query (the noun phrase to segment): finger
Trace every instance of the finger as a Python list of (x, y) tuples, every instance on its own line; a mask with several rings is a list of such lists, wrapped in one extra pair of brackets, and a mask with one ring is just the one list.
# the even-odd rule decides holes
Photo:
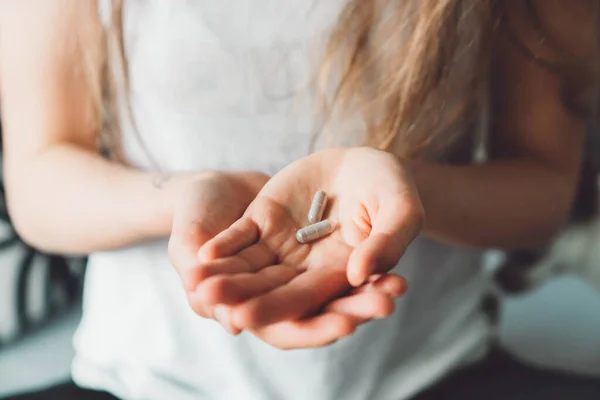
[(254, 297), (261, 295), (286, 284), (301, 273), (300, 269), (285, 265), (275, 265), (263, 269), (255, 273), (247, 273), (228, 275), (219, 275), (209, 278), (198, 286), (195, 296), (197, 300), (205, 304), (212, 305), (220, 304), (229, 305), (233, 305)]
[(274, 264), (275, 260), (275, 256), (273, 252), (261, 244), (255, 244), (243, 250), (236, 255), (231, 257), (220, 258), (213, 261), (206, 262), (196, 266), (188, 271), (186, 279), (186, 288), (193, 290), (203, 281), (215, 275), (226, 275), (255, 272), (260, 269)]
[(218, 305), (213, 308), (212, 317), (214, 319), (221, 324), (224, 329), (229, 333), (235, 336), (239, 335), (243, 331), (236, 327), (231, 323), (230, 312), (230, 308), (226, 306), (222, 305)]
[(311, 318), (301, 320), (280, 322), (260, 329), (254, 330), (253, 333), (264, 341), (278, 348), (283, 349), (311, 348), (322, 347), (331, 344), (340, 339), (351, 335), (356, 329), (357, 324), (353, 318), (339, 314), (327, 312)]
[(210, 317), (213, 313), (212, 308), (216, 302), (206, 303), (202, 296), (196, 293), (198, 286), (204, 281), (212, 276), (219, 275), (229, 275), (252, 272), (256, 271), (267, 266), (273, 265), (275, 256), (270, 250), (259, 244), (257, 244), (243, 250), (236, 256), (224, 258), (203, 264), (190, 270), (184, 280), (184, 286), (188, 294), (188, 301), (192, 309), (199, 315), (205, 317)]
[(375, 279), (369, 279), (369, 282), (353, 290), (350, 294), (356, 294), (366, 292), (377, 292), (394, 298), (399, 297), (405, 294), (408, 288), (408, 284), (402, 276), (395, 274), (386, 274), (384, 275), (374, 275)]
[(202, 262), (212, 261), (217, 259), (234, 255), (245, 248), (253, 244), (258, 240), (259, 232), (258, 228), (254, 222), (249, 218), (242, 218), (235, 222), (228, 228), (216, 236), (201, 247), (198, 253), (198, 259)]
[(196, 313), (201, 317), (209, 319), (213, 319), (217, 322), (229, 333), (235, 336), (239, 335), (243, 331), (236, 327), (231, 324), (230, 315), (230, 308), (226, 306), (222, 305), (217, 305), (209, 312), (205, 311), (209, 308), (205, 307), (202, 307), (202, 311)]
[(407, 236), (400, 235), (392, 236), (380, 234), (371, 234), (368, 238), (354, 249), (349, 258), (348, 263), (347, 279), (353, 286), (357, 287), (365, 283), (370, 275), (391, 270), (397, 263), (412, 240)]
[(365, 291), (335, 300), (328, 305), (325, 310), (329, 312), (333, 312), (353, 317), (359, 323), (364, 323), (374, 319), (382, 319), (391, 315), (395, 308), (395, 304), (393, 298), (383, 293)]
[(424, 214), (419, 199), (409, 194), (399, 196), (394, 196), (382, 202), (375, 220), (369, 237), (356, 247), (350, 256), (348, 263), (348, 281), (354, 286), (359, 286), (366, 281), (371, 274), (386, 272), (395, 267), (409, 245), (421, 231), (424, 221)]
[(330, 268), (321, 268), (319, 269), (309, 269), (285, 285), (277, 288), (263, 295), (259, 296), (233, 308), (232, 313), (232, 319), (235, 325), (243, 329), (248, 328), (257, 328), (280, 321), (301, 319), (323, 307), (330, 299), (338, 297), (346, 291), (349, 287), (344, 269), (338, 270)]

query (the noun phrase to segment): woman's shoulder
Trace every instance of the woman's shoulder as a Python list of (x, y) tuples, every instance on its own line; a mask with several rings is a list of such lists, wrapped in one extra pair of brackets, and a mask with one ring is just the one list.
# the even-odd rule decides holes
[(598, 29), (600, 6), (600, 0), (573, 0), (569, 1), (559, 0), (530, 0), (528, 1), (512, 1), (503, 3), (505, 19), (509, 28), (536, 56), (551, 61), (558, 61), (563, 62), (566, 56), (577, 58), (587, 58), (596, 56), (598, 52)]
[(580, 119), (587, 119), (593, 110), (598, 76), (598, 64), (600, 60), (599, 31), (600, 0), (575, 0), (571, 1), (553, 0), (524, 0), (499, 2), (497, 23), (496, 23), (493, 59), (493, 69), (512, 80), (535, 80), (540, 85), (552, 87), (568, 110)]

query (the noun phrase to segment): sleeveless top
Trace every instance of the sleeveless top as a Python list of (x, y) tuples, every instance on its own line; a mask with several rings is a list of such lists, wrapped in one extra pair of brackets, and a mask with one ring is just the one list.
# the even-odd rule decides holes
[[(76, 353), (72, 370), (74, 382), (83, 387), (101, 389), (127, 400), (203, 399), (220, 400), (367, 400), (407, 399), (458, 366), (476, 359), (484, 351), (492, 328), (481, 309), (481, 301), (489, 286), (490, 279), (484, 271), (480, 252), (456, 248), (421, 236), (412, 244), (395, 270), (409, 280), (409, 292), (397, 302), (397, 310), (391, 317), (362, 326), (354, 335), (325, 348), (279, 351), (246, 332), (234, 338), (215, 322), (196, 316), (189, 307), (179, 280), (167, 257), (167, 239), (118, 250), (91, 254), (84, 289), (83, 317), (74, 339)], [(171, 0), (130, 0), (125, 2), (124, 28), (131, 87), (131, 104), (139, 138), (129, 121), (123, 119), (123, 146), (129, 161), (142, 170), (153, 169), (149, 154), (163, 170), (171, 172), (208, 169), (225, 170), (260, 170), (273, 174), (289, 163), (309, 153), (315, 119), (310, 100), (297, 102), (297, 95), (314, 73), (314, 43), (322, 42), (340, 11), (344, 0), (309, 2), (302, 0)], [(107, 22), (110, 0), (100, 0), (100, 13)]]

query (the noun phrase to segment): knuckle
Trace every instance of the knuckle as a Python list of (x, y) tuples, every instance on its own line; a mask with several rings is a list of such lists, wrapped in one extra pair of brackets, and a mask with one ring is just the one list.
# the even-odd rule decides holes
[(418, 231), (421, 231), (425, 225), (426, 217), (425, 211), (421, 203), (419, 202), (414, 206), (413, 211), (413, 222), (416, 227)]
[(201, 264), (194, 268), (194, 276), (199, 282), (204, 281), (212, 277), (219, 272), (218, 271), (218, 270), (210, 264)]
[(189, 294), (187, 298), (188, 304), (194, 313), (201, 317), (205, 318), (209, 318), (209, 315), (207, 314), (205, 305), (202, 302), (190, 295)]
[(208, 262), (213, 261), (221, 257), (222, 250), (218, 244), (213, 242), (205, 244), (201, 246), (198, 252), (198, 257), (200, 261), (204, 262)]
[(280, 230), (280, 226), (276, 222), (281, 221), (285, 221), (287, 217), (287, 210), (283, 207), (268, 197), (260, 196), (253, 201), (248, 209), (248, 213), (251, 217), (251, 221), (258, 229), (261, 236), (267, 236), (276, 235)]
[(245, 326), (252, 328), (257, 328), (264, 325), (261, 320), (261, 315), (257, 309), (254, 307), (247, 310), (241, 315), (240, 322)]
[(342, 319), (339, 323), (336, 334), (337, 338), (338, 339), (333, 339), (335, 340), (352, 335), (355, 332), (356, 328), (356, 324), (355, 324), (348, 319)]
[(412, 194), (405, 194), (401, 200), (402, 206), (401, 206), (404, 211), (405, 217), (407, 223), (415, 228), (415, 233), (418, 234), (424, 227), (426, 218), (426, 214), (423, 206), (420, 200)]
[(219, 276), (214, 276), (209, 278), (203, 283), (199, 287), (199, 291), (201, 294), (203, 299), (208, 303), (214, 303), (218, 302), (226, 291), (228, 282), (225, 277)]

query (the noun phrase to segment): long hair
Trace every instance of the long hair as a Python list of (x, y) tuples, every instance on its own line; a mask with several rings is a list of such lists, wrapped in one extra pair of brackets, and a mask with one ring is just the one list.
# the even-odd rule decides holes
[[(365, 144), (389, 151), (407, 158), (436, 157), (466, 133), (464, 127), (474, 119), (489, 75), (494, 36), (500, 34), (509, 36), (516, 46), (538, 64), (561, 75), (565, 79), (564, 102), (575, 112), (583, 112), (574, 100), (590, 78), (588, 61), (563, 63), (545, 60), (527, 42), (520, 40), (504, 9), (509, 2), (492, 0), (349, 0), (330, 35), (323, 62), (318, 74), (323, 114), (328, 122), (359, 113), (366, 125)], [(123, 156), (118, 150), (120, 130), (118, 112), (124, 108), (115, 106), (119, 89), (127, 98), (129, 77), (123, 35), (123, 0), (112, 0), (112, 24), (106, 28), (107, 64), (105, 101), (109, 106), (109, 146), (119, 159)], [(539, 41), (552, 42), (552, 33), (539, 19), (532, 0), (521, 0), (525, 5), (531, 26), (539, 36)], [(569, 50), (565, 50), (565, 60), (575, 60)], [(125, 109), (132, 121), (131, 109), (127, 103)]]
[[(474, 116), (477, 100), (485, 82), (489, 63), (492, 9), (490, 0), (427, 0), (405, 1), (400, 0), (380, 1), (351, 0), (343, 11), (330, 39), (321, 73), (322, 96), (327, 114), (333, 118), (342, 118), (351, 112), (359, 112), (363, 117), (367, 127), (366, 144), (408, 157), (438, 153), (460, 135), (461, 129), (455, 126)], [(327, 88), (335, 80), (335, 90), (333, 96), (328, 96)]]

